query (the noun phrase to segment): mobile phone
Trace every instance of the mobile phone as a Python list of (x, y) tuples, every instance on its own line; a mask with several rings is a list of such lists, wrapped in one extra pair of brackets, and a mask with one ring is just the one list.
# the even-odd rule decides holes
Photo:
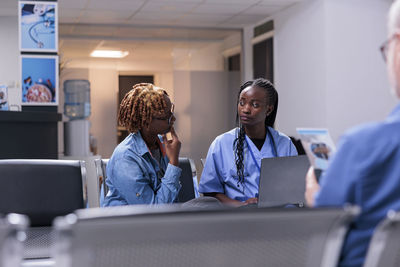
[(173, 139), (171, 132), (167, 132), (166, 135), (167, 142), (168, 141), (172, 141)]
[(320, 178), (322, 174), (323, 170), (321, 169), (314, 169), (314, 173), (317, 181), (319, 185), (320, 181)]

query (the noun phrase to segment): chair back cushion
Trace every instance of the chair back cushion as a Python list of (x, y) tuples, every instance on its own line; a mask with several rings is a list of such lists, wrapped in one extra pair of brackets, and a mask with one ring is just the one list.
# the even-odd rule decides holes
[(68, 214), (77, 209), (84, 208), (83, 187), (81, 162), (73, 160), (0, 160), (0, 187), (2, 188), (0, 196), (0, 214), (15, 213), (26, 214), (29, 218), (31, 222), (31, 226), (50, 226), (55, 217)]

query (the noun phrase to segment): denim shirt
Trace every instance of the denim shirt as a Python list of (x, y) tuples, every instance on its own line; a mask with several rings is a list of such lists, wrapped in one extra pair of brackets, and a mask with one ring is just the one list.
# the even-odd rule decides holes
[(152, 157), (146, 144), (141, 136), (140, 132), (132, 133), (128, 136), (115, 149), (107, 165), (107, 178), (106, 182), (109, 188), (107, 195), (104, 200), (102, 206), (112, 206), (136, 204), (147, 204), (170, 203), (174, 202), (178, 195), (181, 186), (179, 180), (182, 169), (168, 163), (168, 159), (165, 154), (163, 145), (160, 146), (162, 152), (161, 165)]

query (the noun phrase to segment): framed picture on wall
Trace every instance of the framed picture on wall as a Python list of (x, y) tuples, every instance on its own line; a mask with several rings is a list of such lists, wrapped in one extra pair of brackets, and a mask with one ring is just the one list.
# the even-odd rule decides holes
[(21, 77), (22, 105), (58, 105), (58, 56), (34, 55), (21, 55)]
[(0, 84), (0, 111), (9, 110), (8, 97), (8, 89), (6, 85), (4, 85)]
[(19, 9), (18, 11), (19, 25), (19, 35), (20, 51), (33, 52), (58, 52), (58, 14), (57, 3), (48, 1), (47, 2), (35, 1), (19, 1), (18, 5)]

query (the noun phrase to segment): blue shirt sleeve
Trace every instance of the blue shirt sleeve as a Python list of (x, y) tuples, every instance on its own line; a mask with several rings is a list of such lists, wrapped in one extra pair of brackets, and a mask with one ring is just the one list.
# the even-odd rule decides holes
[(199, 185), (199, 193), (224, 193), (224, 188), (219, 174), (220, 168), (219, 166), (218, 145), (216, 140), (214, 140), (209, 149), (206, 160), (201, 177)]
[(157, 191), (156, 199), (156, 203), (171, 203), (175, 200), (178, 195), (181, 188), (180, 180), (179, 179), (181, 175), (182, 169), (169, 163), (168, 164), (164, 177), (161, 180), (161, 185)]
[(298, 154), (297, 150), (294, 145), (292, 141), (290, 139), (290, 143), (288, 147), (288, 155), (293, 156), (297, 156)]

